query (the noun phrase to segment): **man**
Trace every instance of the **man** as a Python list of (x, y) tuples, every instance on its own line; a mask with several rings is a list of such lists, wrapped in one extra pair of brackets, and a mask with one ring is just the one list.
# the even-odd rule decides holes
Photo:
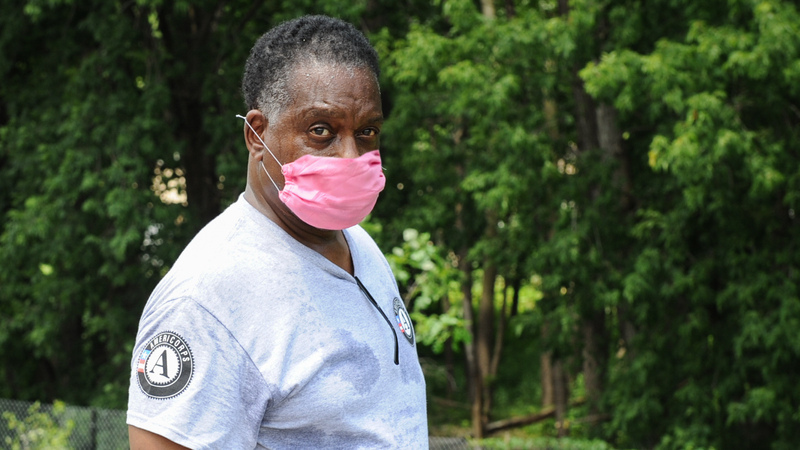
[(362, 34), (349, 24), (328, 17), (310, 16), (284, 23), (258, 39), (245, 66), (242, 89), (249, 111), (244, 118), (244, 139), (249, 153), (247, 187), (240, 199), (197, 234), (150, 297), (142, 315), (133, 356), (128, 418), (131, 448), (425, 448), (428, 444), (424, 381), (417, 357), (415, 336), (387, 262), (373, 241), (357, 224), (370, 212), (384, 183), (378, 150), (382, 121), (377, 54)]

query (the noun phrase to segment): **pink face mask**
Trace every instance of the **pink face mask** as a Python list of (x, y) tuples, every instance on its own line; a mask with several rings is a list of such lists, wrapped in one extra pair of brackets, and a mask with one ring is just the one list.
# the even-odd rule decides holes
[(280, 200), (298, 217), (306, 223), (316, 228), (331, 230), (340, 230), (354, 226), (363, 220), (372, 210), (385, 183), (379, 152), (374, 150), (353, 159), (305, 155), (288, 164), (281, 164), (264, 142), (244, 117), (236, 115), (244, 120), (279, 165), (286, 181), (282, 191), (267, 172), (262, 159), (261, 166), (279, 193)]

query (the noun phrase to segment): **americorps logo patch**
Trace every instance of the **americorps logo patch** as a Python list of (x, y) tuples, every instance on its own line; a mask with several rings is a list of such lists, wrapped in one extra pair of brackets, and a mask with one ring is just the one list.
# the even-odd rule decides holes
[(411, 320), (402, 302), (399, 298), (395, 297), (393, 301), (393, 307), (397, 324), (403, 334), (411, 345), (414, 346), (414, 333)]
[(192, 353), (188, 345), (181, 336), (174, 332), (166, 331), (158, 334), (146, 343), (140, 355), (137, 366), (139, 386), (146, 395), (158, 399), (167, 399), (178, 395), (188, 386), (192, 378), (194, 362)]

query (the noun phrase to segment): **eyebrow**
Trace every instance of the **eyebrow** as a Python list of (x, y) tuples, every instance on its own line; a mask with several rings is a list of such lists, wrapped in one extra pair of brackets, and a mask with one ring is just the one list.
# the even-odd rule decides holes
[(377, 125), (381, 125), (383, 124), (385, 120), (384, 116), (381, 113), (380, 115), (376, 115), (372, 117), (365, 122), (368, 124)]
[[(302, 116), (306, 118), (315, 119), (323, 117), (332, 117), (338, 119), (344, 118), (345, 114), (340, 108), (335, 108), (312, 106), (302, 112)], [(372, 125), (379, 125), (385, 123), (385, 118), (382, 113), (371, 116), (363, 122)]]

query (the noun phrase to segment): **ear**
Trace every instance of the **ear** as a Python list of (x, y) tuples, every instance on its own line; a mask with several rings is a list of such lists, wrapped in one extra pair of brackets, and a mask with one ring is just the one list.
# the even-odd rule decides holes
[(263, 143), (259, 138), (264, 139), (269, 124), (267, 119), (261, 111), (254, 109), (246, 113), (246, 122), (243, 126), (244, 137), (245, 143), (252, 158), (257, 161), (260, 161), (263, 155), (266, 150)]

